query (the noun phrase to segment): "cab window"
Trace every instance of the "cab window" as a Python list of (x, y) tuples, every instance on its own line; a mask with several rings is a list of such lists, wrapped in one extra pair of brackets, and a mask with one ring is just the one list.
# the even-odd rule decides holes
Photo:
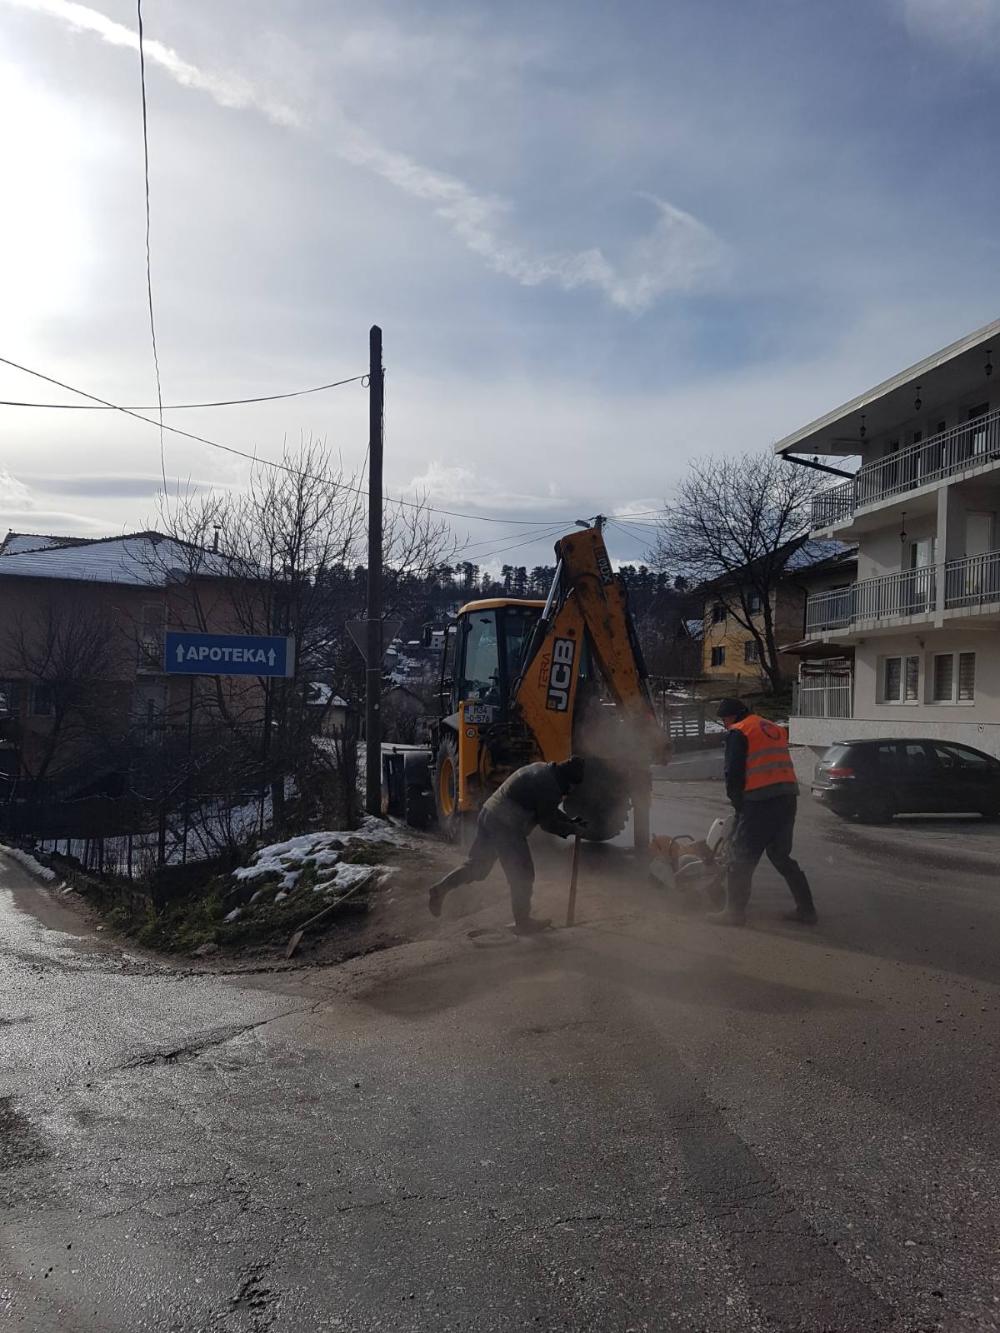
[(518, 675), (528, 643), (539, 618), (539, 612), (534, 609), (508, 607), (505, 611), (504, 621), (507, 673), (511, 686)]
[(470, 618), (465, 642), (464, 665), (459, 696), (464, 701), (494, 704), (500, 704), (500, 682), (499, 649), (495, 611), (474, 613)]

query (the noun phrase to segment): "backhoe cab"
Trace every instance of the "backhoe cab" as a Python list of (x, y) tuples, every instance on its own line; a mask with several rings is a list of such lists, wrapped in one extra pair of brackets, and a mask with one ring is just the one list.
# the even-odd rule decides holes
[(473, 601), (461, 608), (448, 634), (442, 669), (439, 716), (433, 730), (431, 752), (405, 755), (404, 811), (409, 822), (424, 827), (433, 815), (445, 836), (458, 840), (462, 827), (506, 776), (522, 765), (538, 760), (561, 761), (574, 752), (586, 756), (586, 781), (567, 798), (565, 809), (586, 821), (585, 837), (599, 842), (615, 837), (625, 825), (631, 803), (636, 807), (637, 846), (648, 841), (649, 765), (669, 758), (669, 741), (656, 722), (624, 585), (611, 568), (599, 522), (556, 543), (557, 570), (546, 602), (506, 598)]

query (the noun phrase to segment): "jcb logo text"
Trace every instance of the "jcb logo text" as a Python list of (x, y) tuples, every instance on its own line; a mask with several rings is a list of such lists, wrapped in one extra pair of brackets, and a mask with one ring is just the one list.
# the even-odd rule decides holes
[(550, 710), (563, 712), (568, 711), (576, 646), (573, 640), (559, 637), (554, 642), (549, 678), (546, 707)]

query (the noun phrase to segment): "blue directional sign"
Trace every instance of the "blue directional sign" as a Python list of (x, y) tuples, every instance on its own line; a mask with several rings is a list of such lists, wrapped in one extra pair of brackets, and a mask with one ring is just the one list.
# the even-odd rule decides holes
[(294, 674), (295, 642), (293, 637), (207, 634), (169, 631), (165, 636), (165, 671), (171, 674), (276, 677), (290, 677)]

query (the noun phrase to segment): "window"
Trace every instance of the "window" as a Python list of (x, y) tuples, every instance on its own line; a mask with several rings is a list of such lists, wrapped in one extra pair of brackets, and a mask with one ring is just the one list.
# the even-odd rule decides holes
[(142, 611), (139, 651), (139, 661), (140, 669), (153, 670), (161, 670), (163, 665), (165, 622), (165, 603), (150, 603), (143, 606)]
[(0, 685), (0, 720), (18, 716), (21, 711), (21, 682), (13, 680), (1, 680)]
[(883, 658), (882, 675), (882, 703), (916, 702), (919, 700), (919, 657), (915, 655)]
[(460, 696), (463, 700), (490, 704), (499, 703), (499, 650), (495, 612), (475, 614), (469, 622), (465, 647), (465, 663)]
[(53, 694), (51, 685), (47, 682), (37, 682), (31, 686), (31, 698), (30, 711), (33, 716), (51, 716), (53, 712)]
[(967, 772), (987, 773), (996, 767), (995, 761), (971, 748), (951, 743), (939, 743), (935, 747), (941, 765), (947, 771), (954, 772), (960, 770)]
[(759, 647), (756, 640), (751, 639), (744, 642), (744, 660), (745, 664), (756, 664), (760, 661), (759, 652)]
[(932, 686), (931, 700), (935, 703), (972, 703), (975, 698), (975, 652), (936, 654), (933, 659)]
[(725, 623), (727, 614), (726, 607), (722, 604), (715, 604), (712, 608), (711, 618), (713, 624)]
[(752, 615), (760, 614), (763, 610), (763, 599), (759, 591), (750, 591), (746, 597), (748, 613)]
[(943, 654), (934, 656), (933, 683), (933, 693), (932, 697), (934, 702), (951, 702), (953, 697), (954, 675), (954, 658), (952, 654)]
[(975, 653), (971, 652), (959, 653), (958, 684), (958, 690), (957, 697), (960, 702), (970, 702), (974, 700), (975, 694)]
[(711, 665), (714, 667), (725, 665), (726, 651), (725, 646), (720, 646), (711, 648)]

